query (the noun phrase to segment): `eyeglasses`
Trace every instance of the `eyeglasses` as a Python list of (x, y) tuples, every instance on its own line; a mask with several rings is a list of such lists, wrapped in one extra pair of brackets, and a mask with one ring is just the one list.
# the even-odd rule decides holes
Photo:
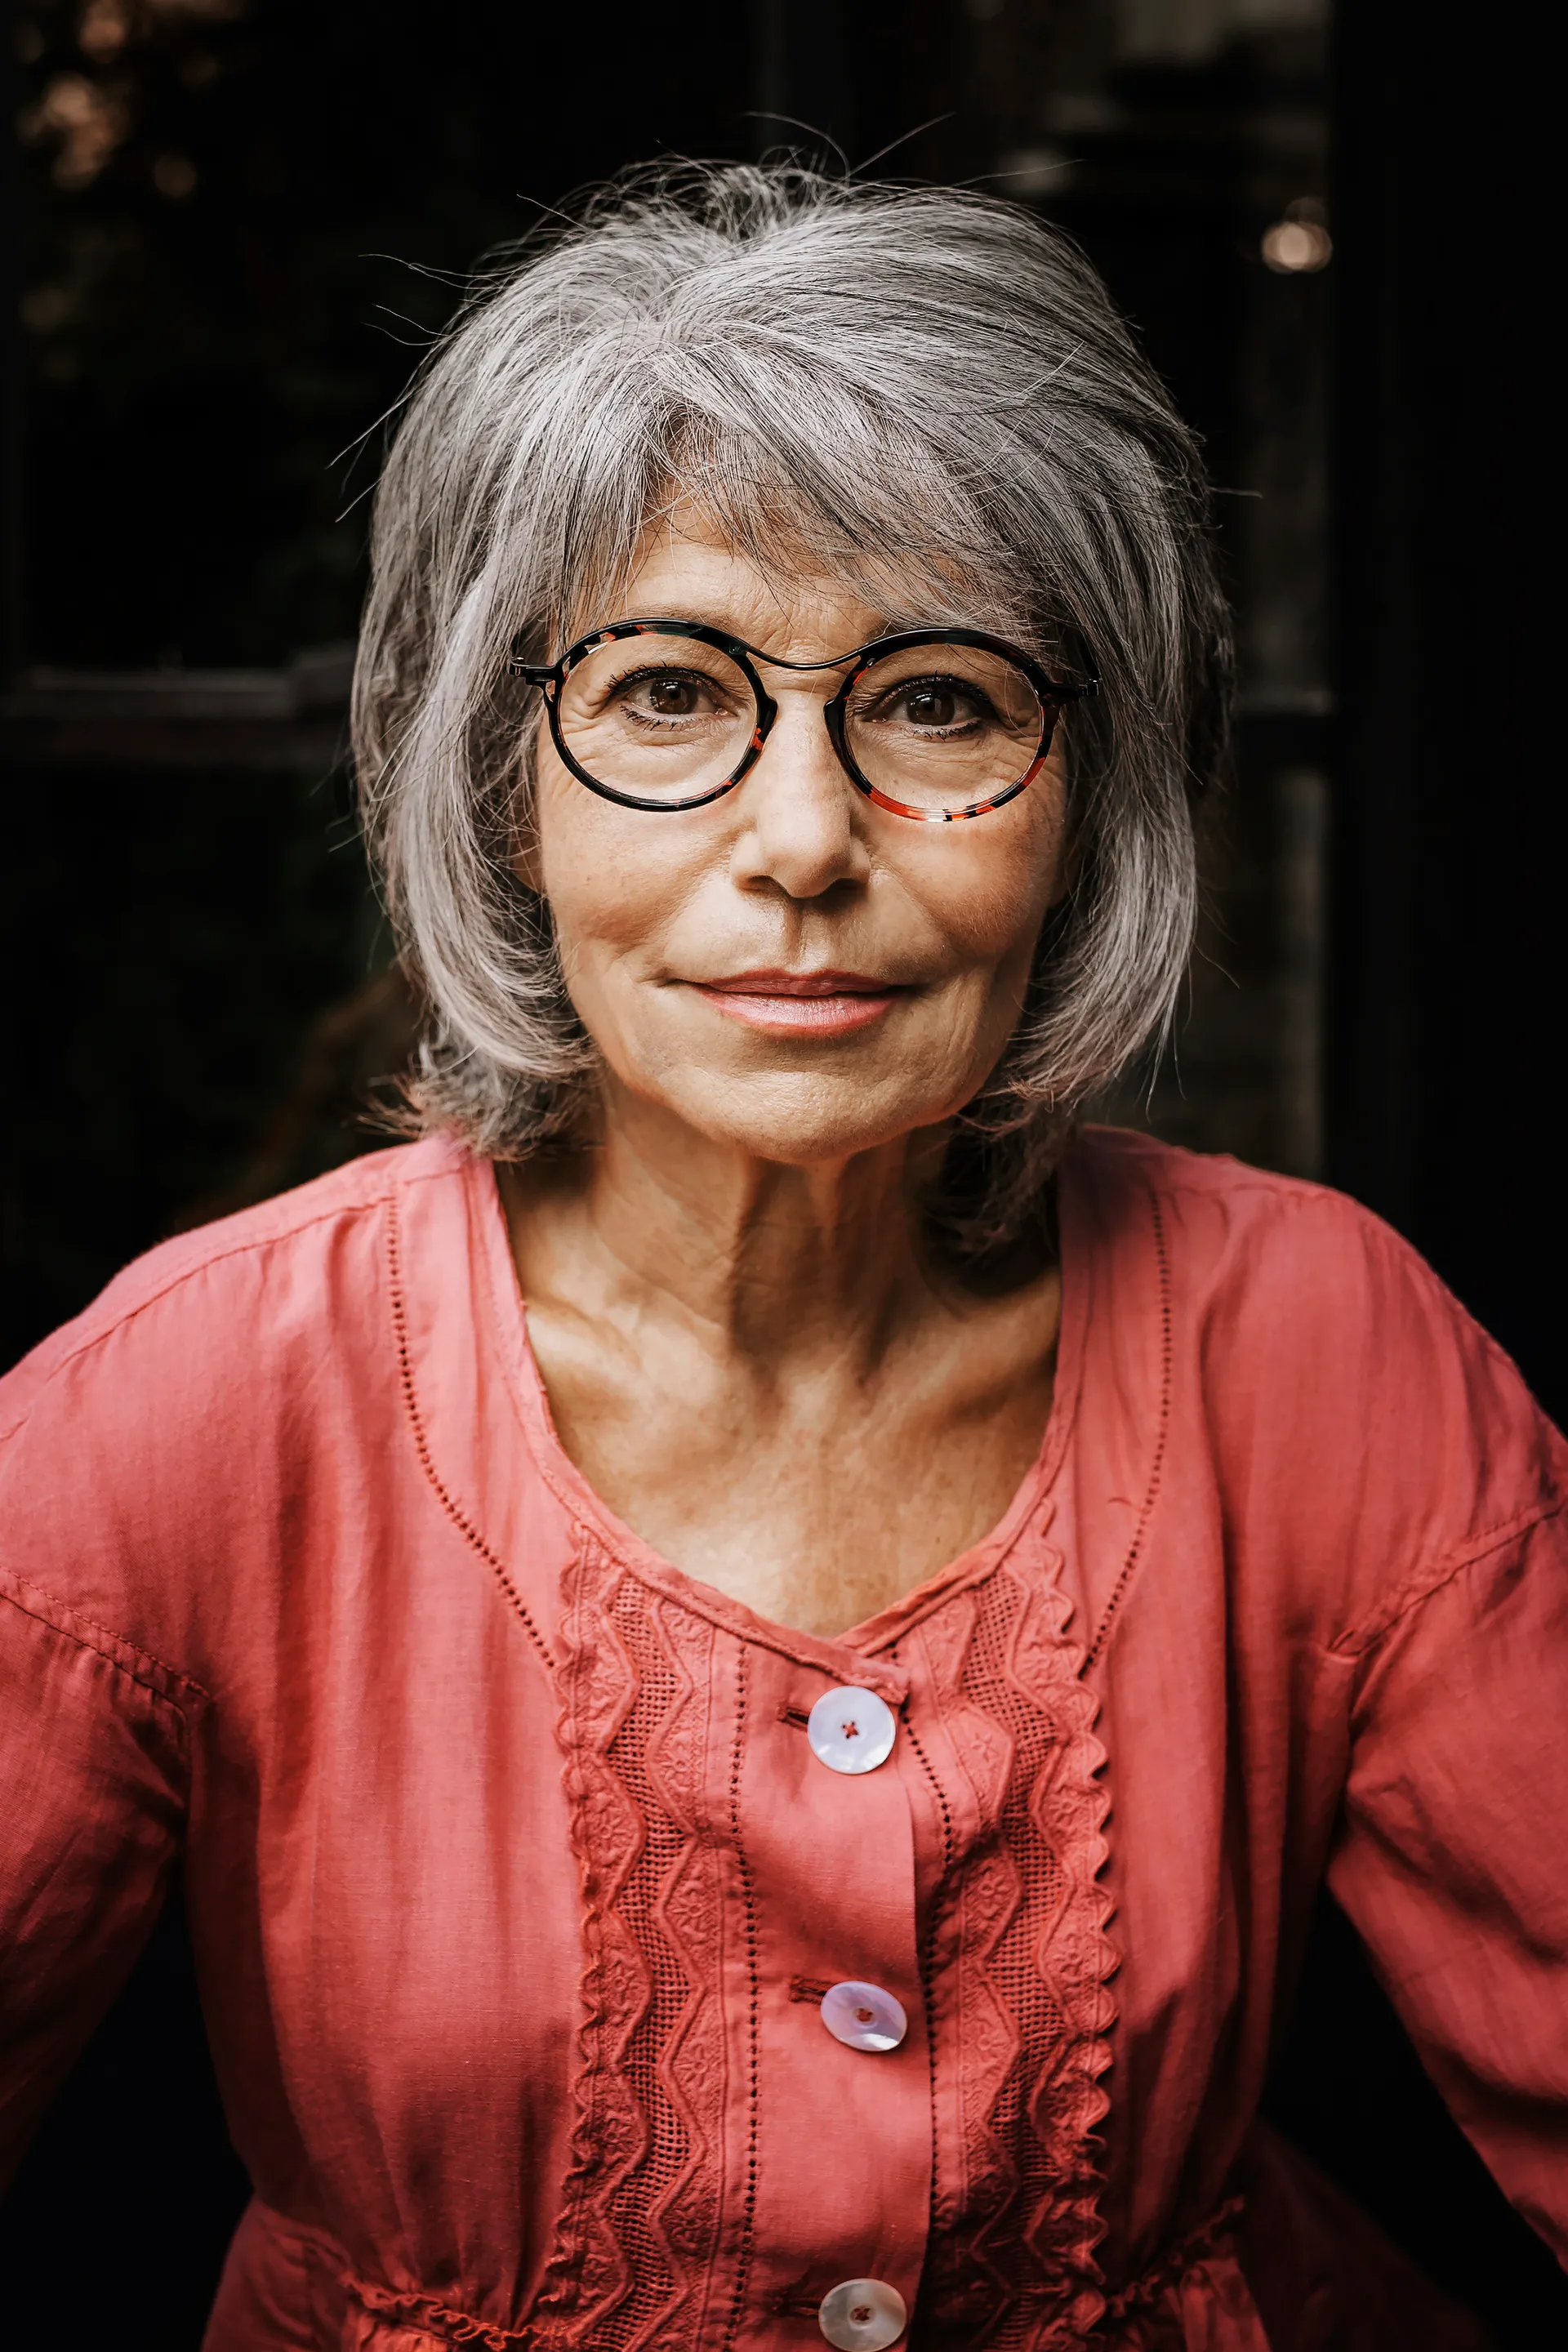
[(552, 666), (523, 661), (514, 642), (508, 671), (543, 690), (554, 747), (571, 773), (595, 793), (626, 807), (650, 811), (691, 810), (716, 801), (739, 785), (760, 756), (778, 713), (753, 666), (805, 672), (845, 668), (842, 683), (822, 709), (830, 742), (850, 782), (879, 807), (917, 822), (951, 823), (981, 815), (1017, 797), (1044, 766), (1062, 706), (1097, 691), (1097, 679), (1070, 684), (1054, 679), (1022, 650), (976, 630), (931, 628), (889, 635), (825, 662), (783, 661), (706, 624), (652, 617), (620, 622), (577, 641)]

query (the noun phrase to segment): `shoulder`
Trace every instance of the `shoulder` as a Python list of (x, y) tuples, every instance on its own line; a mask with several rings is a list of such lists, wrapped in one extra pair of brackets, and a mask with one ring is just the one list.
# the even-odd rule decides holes
[(1247, 1325), (1269, 1337), (1271, 1358), (1295, 1352), (1304, 1344), (1354, 1351), (1374, 1340), (1377, 1358), (1387, 1368), (1405, 1349), (1426, 1343), (1437, 1328), (1464, 1353), (1507, 1361), (1415, 1249), (1373, 1212), (1325, 1185), (1248, 1166), (1227, 1156), (1194, 1153), (1132, 1130), (1094, 1128), (1084, 1130), (1078, 1148), (1082, 1179), (1108, 1224), (1121, 1228), (1145, 1221), (1162, 1273), (1186, 1317), (1217, 1316), (1236, 1339)]
[(464, 1181), (473, 1163), (456, 1146), (436, 1139), (368, 1156), (286, 1195), (163, 1244), (126, 1268), (84, 1312), (52, 1335), (0, 1382), (0, 1588), (60, 1624), (84, 1619), (187, 1664), (199, 1651), (189, 1620), (198, 1600), (209, 1617), (225, 1585), (261, 1591), (267, 1577), (283, 1574), (326, 1490), (362, 1491), (368, 1462), (385, 1464), (403, 1412), (388, 1251), (398, 1208), (418, 1227), (422, 1252), (462, 1256)]
[(1079, 1151), (1079, 1177), (1100, 1222), (1110, 1311), (1163, 1319), (1173, 1423), (1210, 1454), (1233, 1531), (1316, 1558), (1314, 1573), (1353, 1620), (1515, 1539), (1568, 1497), (1568, 1446), (1536, 1405), (1516, 1367), (1408, 1243), (1363, 1206), (1326, 1187), (1173, 1148), (1137, 1133), (1087, 1129)]
[(112, 1362), (148, 1378), (161, 1366), (184, 1382), (196, 1368), (208, 1378), (227, 1363), (242, 1365), (252, 1381), (279, 1345), (311, 1332), (352, 1334), (390, 1204), (414, 1188), (458, 1182), (467, 1155), (440, 1138), (367, 1155), (305, 1185), (159, 1244), (126, 1266), (82, 1312), (50, 1335), (0, 1381), (0, 1445), (24, 1427), (49, 1390)]

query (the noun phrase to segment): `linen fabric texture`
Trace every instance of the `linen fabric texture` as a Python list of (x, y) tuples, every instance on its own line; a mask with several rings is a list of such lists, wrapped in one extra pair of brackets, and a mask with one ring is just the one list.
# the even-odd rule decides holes
[[(1318, 1885), (1327, 1874), (1457, 2118), (1530, 2222), (1568, 2256), (1568, 1586), (1562, 1512), (1568, 1454), (1507, 1360), (1386, 1227), (1332, 1192), (1095, 1129), (1075, 1141), (1059, 1177), (1064, 1304), (1055, 1402), (1039, 1457), (996, 1529), (904, 1601), (837, 1641), (784, 1631), (666, 1563), (602, 1505), (560, 1448), (530, 1350), (492, 1168), (439, 1139), (385, 1152), (151, 1253), (0, 1385), (0, 2138), (10, 2162), (142, 1945), (177, 1860), (229, 2128), (256, 2187), (208, 2326), (207, 2352), (810, 2352), (821, 2297), (842, 2279), (880, 2279), (906, 2299), (913, 2346), (1152, 2352), (1440, 2352), (1483, 2339), (1254, 2115)], [(900, 1727), (886, 1764), (849, 1777), (819, 1763), (804, 1730), (813, 1703), (841, 1685), (877, 1691)], [(820, 1995), (841, 1978), (883, 1987), (909, 2016), (896, 2052), (852, 2051), (824, 2030)]]

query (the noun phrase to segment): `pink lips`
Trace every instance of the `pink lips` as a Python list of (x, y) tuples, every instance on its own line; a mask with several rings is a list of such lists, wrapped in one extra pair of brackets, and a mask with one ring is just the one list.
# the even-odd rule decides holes
[(865, 975), (836, 971), (803, 972), (773, 970), (744, 972), (695, 986), (719, 1011), (751, 1026), (783, 1035), (839, 1036), (869, 1026), (886, 1013), (904, 990)]

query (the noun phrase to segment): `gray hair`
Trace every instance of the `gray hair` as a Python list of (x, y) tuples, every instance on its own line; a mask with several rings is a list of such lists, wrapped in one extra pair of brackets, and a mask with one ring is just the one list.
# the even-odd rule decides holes
[(478, 1150), (517, 1159), (575, 1130), (595, 1085), (595, 1054), (568, 999), (547, 907), (517, 879), (511, 860), (531, 820), (532, 690), (505, 675), (511, 642), (552, 659), (626, 580), (650, 522), (681, 501), (761, 563), (836, 575), (902, 625), (964, 620), (1100, 675), (1100, 694), (1071, 709), (1068, 752), (1073, 888), (1045, 929), (1021, 1019), (1002, 1060), (960, 1126), (966, 1192), (949, 1221), (968, 1245), (998, 1240), (1024, 1219), (1075, 1112), (1168, 1026), (1190, 950), (1196, 904), (1193, 805), (1222, 752), (1230, 651), (1196, 447), (1079, 250), (1021, 208), (972, 193), (851, 184), (787, 164), (642, 169), (587, 199), (567, 229), (530, 242), (486, 271), (417, 379), (379, 487), (354, 697), (353, 745), (367, 832), (407, 966), (428, 1007), (427, 1031), (408, 1086), (408, 1125), (454, 1129)]

